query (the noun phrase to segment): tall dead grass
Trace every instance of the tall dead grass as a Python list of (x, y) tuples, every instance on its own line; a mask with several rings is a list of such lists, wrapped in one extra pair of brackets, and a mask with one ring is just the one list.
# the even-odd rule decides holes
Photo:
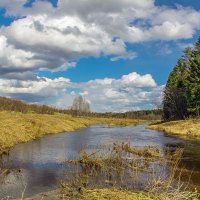
[(152, 124), (149, 126), (147, 127), (150, 129), (156, 130), (164, 132), (188, 139), (196, 139), (200, 140), (200, 119), (187, 119), (189, 120), (174, 121), (163, 123)]
[(187, 199), (196, 200), (200, 197), (197, 191), (190, 191), (187, 187), (187, 185), (180, 181), (181, 177), (181, 173), (179, 169), (180, 160), (182, 153), (181, 148), (172, 154), (170, 153), (163, 154), (159, 149), (151, 147), (147, 147), (144, 149), (133, 148), (127, 144), (114, 144), (112, 147), (102, 152), (97, 152), (89, 153), (84, 150), (78, 160), (67, 160), (66, 163), (73, 166), (71, 172), (67, 173), (66, 180), (61, 181), (62, 195), (62, 199), (91, 199), (95, 200), (112, 199), (116, 200), (120, 199), (135, 200), (139, 200), (143, 199), (150, 200), (154, 199), (163, 200), (185, 200)]

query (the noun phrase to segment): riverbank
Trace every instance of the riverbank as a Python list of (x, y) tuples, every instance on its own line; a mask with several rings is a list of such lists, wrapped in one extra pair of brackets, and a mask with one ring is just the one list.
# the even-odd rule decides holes
[(189, 139), (196, 139), (200, 140), (200, 119), (187, 119), (189, 120), (173, 121), (169, 122), (152, 124), (147, 127), (150, 129), (151, 129), (164, 132), (168, 134), (175, 135), (182, 138)]
[(43, 137), (44, 135), (75, 131), (75, 130), (88, 127), (89, 126), (97, 124), (106, 124), (110, 126), (133, 126), (146, 122), (142, 120), (124, 119), (102, 118), (73, 117), (69, 115), (56, 113), (53, 115), (42, 114), (38, 114), (30, 113), (24, 114), (17, 112), (2, 111), (0, 114), (0, 155), (8, 152), (9, 149), (15, 145), (20, 143), (24, 143), (33, 140)]
[[(60, 180), (60, 189), (53, 191), (38, 194), (30, 198), (24, 200), (41, 200), (39, 199), (47, 200), (60, 199), (67, 200), (71, 199), (84, 200), (109, 200), (107, 199), (118, 200), (124, 199), (131, 200), (139, 200), (143, 199), (148, 200), (155, 200), (153, 199), (166, 200), (171, 199), (176, 200), (191, 199), (195, 200), (199, 199), (199, 193), (196, 191), (189, 190), (188, 183), (180, 182), (182, 175), (178, 167), (178, 163), (182, 155), (182, 150), (178, 149), (172, 154), (162, 154), (160, 150), (156, 148), (147, 147), (142, 149), (138, 149), (123, 143), (121, 144), (114, 144), (107, 149), (108, 151), (99, 153), (95, 152), (92, 154), (88, 154), (87, 151), (83, 151), (78, 160), (66, 160), (65, 164), (68, 164), (77, 166), (81, 166), (82, 171), (77, 171), (77, 168), (72, 169), (67, 175), (66, 179)], [(165, 170), (167, 166), (167, 173)]]

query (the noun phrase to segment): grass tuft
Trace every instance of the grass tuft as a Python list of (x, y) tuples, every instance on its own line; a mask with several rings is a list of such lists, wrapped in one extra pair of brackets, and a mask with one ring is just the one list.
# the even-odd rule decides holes
[(121, 144), (115, 144), (105, 152), (98, 152), (90, 154), (85, 151), (83, 151), (78, 160), (68, 160), (65, 162), (74, 166), (73, 170), (67, 174), (67, 180), (61, 181), (61, 189), (62, 199), (70, 199), (97, 200), (112, 199), (116, 200), (120, 199), (135, 200), (143, 200), (141, 199), (150, 200), (185, 200), (187, 199), (196, 200), (200, 197), (198, 191), (191, 191), (187, 188), (187, 184), (180, 182), (181, 177), (181, 173), (179, 169), (179, 164), (182, 153), (182, 149), (179, 149), (172, 154), (166, 153), (161, 154), (161, 151), (152, 147), (147, 147), (143, 149), (138, 149), (123, 143)]

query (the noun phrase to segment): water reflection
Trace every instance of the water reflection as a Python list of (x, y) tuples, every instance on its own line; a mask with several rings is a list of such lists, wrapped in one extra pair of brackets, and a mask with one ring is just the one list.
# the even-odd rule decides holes
[(0, 182), (0, 198), (4, 197), (8, 195), (16, 197), (20, 197), (23, 190), (26, 186), (26, 197), (37, 193), (54, 189), (58, 186), (60, 180), (67, 169), (67, 166), (62, 163), (67, 159), (75, 159), (79, 157), (80, 153), (83, 149), (89, 149), (104, 148), (105, 145), (115, 142), (129, 142), (131, 146), (139, 147), (150, 146), (155, 146), (160, 148), (164, 151), (168, 148), (172, 150), (178, 147), (184, 147), (185, 149), (183, 155), (182, 161), (186, 166), (186, 168), (195, 172), (192, 177), (193, 183), (200, 186), (200, 181), (196, 178), (199, 177), (200, 165), (200, 160), (199, 156), (200, 150), (200, 143), (181, 140), (155, 131), (145, 129), (145, 125), (140, 125), (136, 127), (115, 127), (111, 128), (103, 126), (93, 126), (87, 129), (77, 131), (72, 134), (61, 134), (44, 137), (40, 140), (30, 142), (26, 144), (22, 144), (18, 145), (12, 149), (9, 155), (4, 157), (4, 167), (11, 169), (11, 173), (6, 176), (3, 182)]

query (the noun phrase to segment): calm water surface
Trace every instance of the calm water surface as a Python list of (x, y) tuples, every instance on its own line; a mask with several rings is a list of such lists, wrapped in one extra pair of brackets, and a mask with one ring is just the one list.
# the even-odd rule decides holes
[(69, 159), (74, 159), (79, 157), (80, 153), (83, 149), (96, 149), (107, 144), (111, 144), (114, 142), (130, 142), (131, 145), (136, 147), (155, 146), (164, 150), (168, 147), (172, 148), (185, 147), (182, 161), (188, 170), (193, 170), (192, 180), (195, 185), (200, 186), (200, 142), (192, 142), (179, 139), (151, 130), (146, 130), (145, 125), (141, 125), (134, 127), (115, 127), (111, 128), (98, 125), (99, 126), (94, 126), (71, 133), (73, 134), (66, 133), (48, 136), (45, 137), (39, 140), (15, 146), (10, 152), (9, 156), (5, 156), (3, 159), (3, 166), (11, 170), (11, 173), (0, 180), (0, 198), (7, 196), (20, 197), (22, 192), (26, 187), (25, 194), (26, 196), (30, 196), (42, 192), (58, 188), (59, 183), (68, 167), (63, 164), (64, 160)]

